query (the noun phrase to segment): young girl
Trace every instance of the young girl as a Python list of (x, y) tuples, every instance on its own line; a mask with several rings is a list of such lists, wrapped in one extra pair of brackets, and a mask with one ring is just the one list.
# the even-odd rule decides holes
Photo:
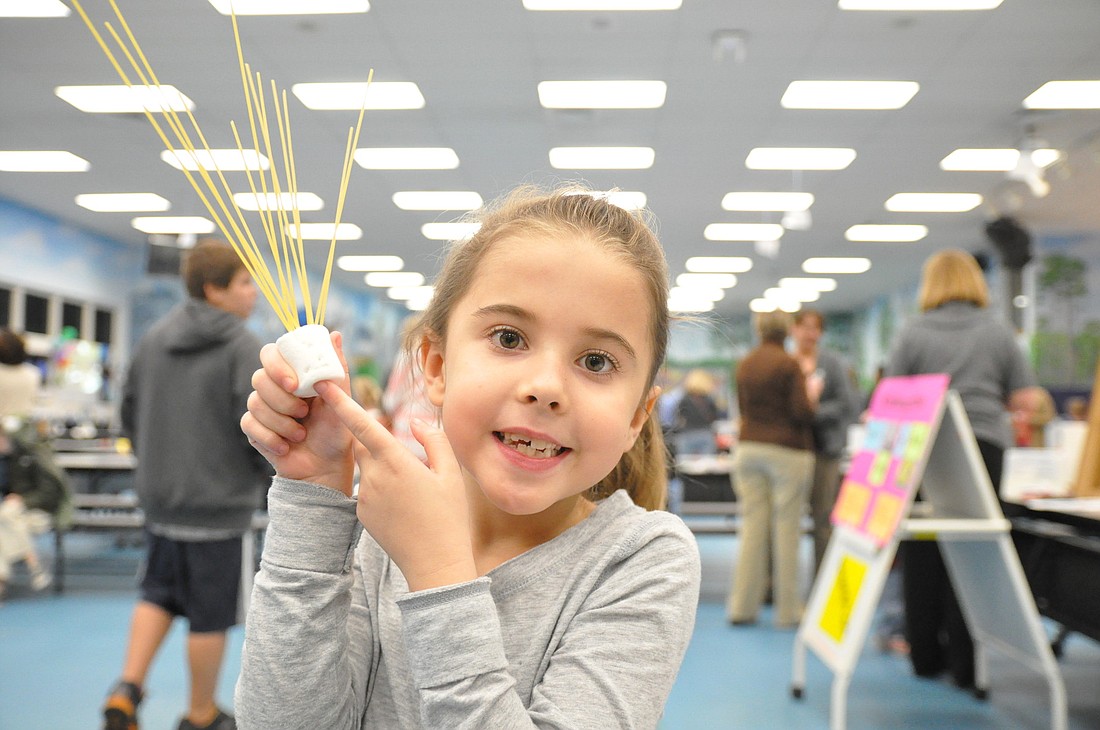
[[(653, 384), (665, 352), (668, 327), (666, 266), (658, 241), (639, 217), (584, 191), (560, 190), (546, 195), (524, 189), (483, 217), (479, 234), (451, 250), (414, 346), (429, 398), (439, 410), (441, 428), (418, 421), (414, 430), (429, 455), (425, 466), (347, 396), (347, 383), (318, 383), (320, 397), (307, 402), (292, 395), (296, 377), (272, 345), (266, 346), (242, 428), (278, 471), (269, 495), (270, 525), (249, 614), (235, 706), (240, 728), (341, 728), (656, 727), (693, 629), (699, 584), (699, 559), (694, 538), (677, 517), (659, 510), (664, 501), (665, 455), (659, 429), (650, 414), (660, 390)], [(356, 497), (351, 496), (354, 462), (362, 472)]]

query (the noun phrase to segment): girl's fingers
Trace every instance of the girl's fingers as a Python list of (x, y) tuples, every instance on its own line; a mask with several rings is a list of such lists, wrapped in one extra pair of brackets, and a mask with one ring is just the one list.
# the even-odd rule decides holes
[(246, 411), (240, 421), (240, 427), (247, 437), (250, 443), (255, 448), (262, 453), (268, 453), (278, 456), (286, 455), (290, 447), (284, 439), (262, 425), (251, 413)]
[(460, 469), (456, 457), (444, 432), (441, 428), (419, 419), (414, 419), (411, 423), (412, 432), (416, 439), (424, 446), (430, 468), (438, 474), (445, 476), (459, 475)]
[(254, 391), (249, 397), (247, 403), (249, 413), (258, 426), (262, 427), (280, 437), (297, 443), (305, 439), (306, 429), (296, 419), (308, 414), (308, 406), (289, 415), (271, 408), (270, 405), (259, 391)]
[(298, 383), (296, 373), (279, 351), (275, 343), (268, 343), (261, 348), (260, 357), (263, 370), (273, 382), (287, 392), (292, 393), (297, 387)]
[(358, 441), (369, 451), (372, 457), (385, 459), (390, 449), (398, 445), (390, 434), (374, 417), (369, 414), (345, 391), (329, 381), (321, 381), (314, 386), (319, 395)]

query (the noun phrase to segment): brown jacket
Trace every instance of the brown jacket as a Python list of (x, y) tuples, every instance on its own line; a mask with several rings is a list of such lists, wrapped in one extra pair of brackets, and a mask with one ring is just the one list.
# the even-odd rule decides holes
[(741, 420), (739, 440), (773, 444), (792, 448), (809, 450), (813, 449), (812, 426), (814, 411), (807, 397), (805, 378), (797, 362), (778, 344), (765, 342), (751, 352), (739, 365), (736, 372), (737, 394)]

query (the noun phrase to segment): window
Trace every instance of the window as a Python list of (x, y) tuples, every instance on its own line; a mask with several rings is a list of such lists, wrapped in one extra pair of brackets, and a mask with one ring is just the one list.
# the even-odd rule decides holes
[(46, 297), (28, 293), (25, 297), (25, 313), (24, 330), (29, 333), (48, 334), (48, 301)]

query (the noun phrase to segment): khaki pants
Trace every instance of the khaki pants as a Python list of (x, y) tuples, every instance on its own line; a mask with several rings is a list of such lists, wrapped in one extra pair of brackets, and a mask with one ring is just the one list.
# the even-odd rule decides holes
[(45, 532), (49, 529), (50, 521), (49, 515), (39, 510), (27, 510), (21, 498), (10, 496), (0, 501), (0, 581), (6, 581), (10, 579), (12, 565), (27, 558), (28, 554), (34, 554), (33, 536)]
[(755, 442), (740, 442), (736, 448), (733, 460), (734, 488), (741, 507), (740, 546), (727, 605), (727, 615), (730, 621), (747, 622), (755, 620), (765, 594), (769, 533), (771, 537), (773, 560), (774, 621), (777, 626), (788, 627), (796, 625), (801, 620), (802, 606), (798, 583), (799, 571), (798, 546), (801, 529), (800, 522), (806, 506), (807, 492), (813, 469), (814, 456), (811, 451)]

